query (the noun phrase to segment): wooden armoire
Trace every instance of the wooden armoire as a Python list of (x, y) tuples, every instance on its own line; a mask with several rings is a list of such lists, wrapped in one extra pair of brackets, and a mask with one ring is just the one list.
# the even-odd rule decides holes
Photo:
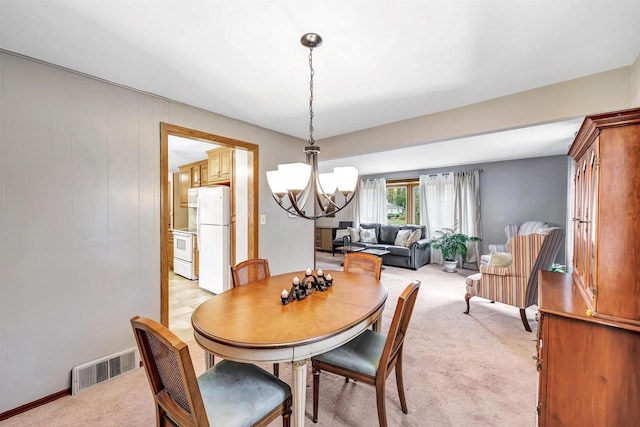
[(573, 254), (572, 273), (539, 272), (539, 304), (540, 318), (537, 343), (538, 395), (538, 425), (543, 426), (637, 426), (640, 421), (640, 108), (586, 117), (569, 151), (574, 161), (574, 197), (572, 225), (573, 235)]

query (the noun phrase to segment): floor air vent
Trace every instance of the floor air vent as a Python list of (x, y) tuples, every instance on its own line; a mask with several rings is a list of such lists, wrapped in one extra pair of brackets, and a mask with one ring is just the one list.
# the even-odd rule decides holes
[(75, 394), (83, 390), (128, 371), (138, 368), (140, 365), (140, 361), (137, 348), (127, 350), (75, 366), (72, 370), (72, 394)]

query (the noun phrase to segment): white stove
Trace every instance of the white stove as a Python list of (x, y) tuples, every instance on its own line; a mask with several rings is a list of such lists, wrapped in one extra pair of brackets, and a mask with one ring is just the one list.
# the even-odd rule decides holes
[(193, 281), (198, 278), (195, 273), (194, 264), (194, 237), (193, 233), (173, 230), (174, 238), (174, 272)]

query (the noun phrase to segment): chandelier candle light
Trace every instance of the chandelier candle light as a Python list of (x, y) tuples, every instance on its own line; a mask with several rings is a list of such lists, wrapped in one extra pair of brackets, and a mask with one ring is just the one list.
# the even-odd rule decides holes
[[(312, 61), (313, 49), (322, 44), (322, 39), (318, 34), (312, 33), (303, 34), (300, 42), (304, 46), (309, 48), (310, 88), (309, 110), (310, 114), (309, 127), (309, 145), (304, 148), (307, 163), (278, 164), (278, 170), (267, 172), (267, 179), (274, 199), (278, 205), (289, 213), (300, 217), (313, 220), (335, 214), (349, 204), (355, 195), (358, 178), (358, 170), (353, 167), (337, 167), (333, 169), (333, 173), (318, 173), (317, 157), (320, 150), (315, 144), (313, 136), (313, 81), (314, 71)], [(307, 214), (304, 209), (308, 197), (312, 192), (313, 214)], [(341, 193), (344, 199), (343, 205), (336, 203), (335, 192)]]

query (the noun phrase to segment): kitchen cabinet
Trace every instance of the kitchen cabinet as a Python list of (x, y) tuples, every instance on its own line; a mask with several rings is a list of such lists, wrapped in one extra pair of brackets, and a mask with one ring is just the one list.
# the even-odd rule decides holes
[(188, 190), (191, 188), (195, 188), (209, 185), (208, 178), (208, 159), (180, 166), (179, 168), (180, 184), (180, 207), (188, 207)]
[(179, 170), (180, 195), (180, 207), (188, 207), (188, 189), (191, 188), (191, 171), (190, 167), (180, 167)]
[(201, 186), (200, 177), (200, 166), (198, 165), (193, 165), (195, 166), (191, 166), (190, 170), (191, 176), (191, 182), (190, 184), (191, 188), (199, 187)]
[(204, 160), (199, 166), (200, 176), (200, 186), (204, 187), (209, 185), (208, 179), (209, 175), (208, 168), (208, 160)]
[[(229, 148), (219, 148), (207, 152), (208, 155), (207, 159), (183, 165), (179, 167), (180, 186), (180, 207), (188, 207), (188, 189), (195, 188), (226, 183), (230, 183), (232, 176), (233, 149)], [(216, 176), (212, 179), (212, 173)], [(213, 172), (211, 171), (213, 166)]]
[(208, 185), (208, 159), (200, 162), (196, 163), (191, 166), (191, 188), (199, 187), (203, 187)]
[(333, 251), (333, 241), (335, 237), (337, 228), (325, 227), (315, 227), (315, 246), (317, 250)]
[(233, 162), (234, 152), (233, 148), (223, 147), (207, 151), (208, 159), (208, 180), (209, 184), (216, 184), (227, 183), (231, 181), (233, 176)]
[(637, 367), (637, 358), (640, 353), (640, 273), (636, 248), (640, 237), (637, 214), (640, 210), (640, 108), (588, 116), (583, 123), (568, 153), (574, 159), (573, 240), (572, 274), (541, 272), (539, 284), (539, 322), (537, 368), (539, 372), (538, 409), (540, 426), (581, 425), (635, 425), (640, 417), (640, 371)]

